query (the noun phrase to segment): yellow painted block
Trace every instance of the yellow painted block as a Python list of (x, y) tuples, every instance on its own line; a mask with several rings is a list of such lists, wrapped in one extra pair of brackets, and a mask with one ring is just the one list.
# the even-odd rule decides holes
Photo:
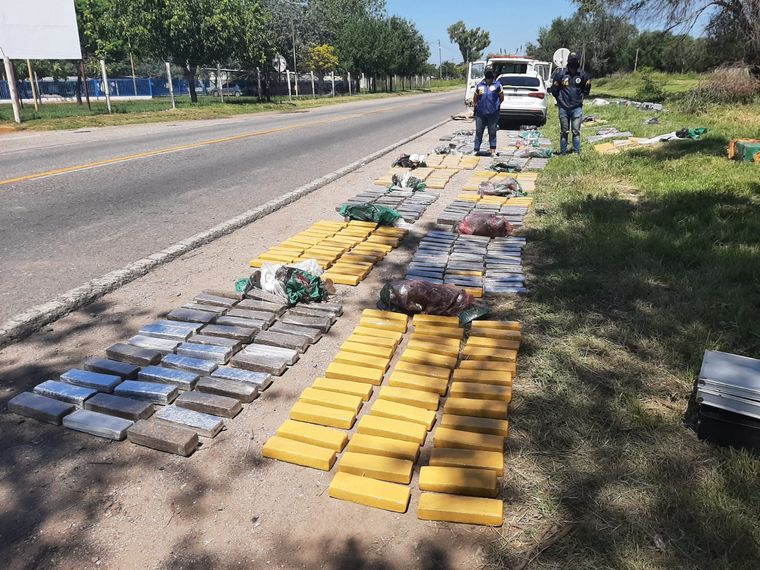
[(443, 378), (439, 378), (409, 373), (401, 372), (396, 369), (390, 376), (388, 382), (390, 386), (429, 392), (434, 394), (445, 395), (448, 384), (448, 380)]
[(472, 346), (487, 347), (510, 350), (518, 350), (521, 344), (519, 339), (514, 340), (510, 339), (493, 338), (482, 336), (470, 336), (467, 340), (466, 344)]
[(417, 514), (419, 519), (491, 526), (501, 527), (503, 523), (503, 501), (493, 498), (469, 497), (447, 494), (423, 492), (420, 497)]
[(368, 383), (374, 385), (381, 385), (384, 374), (383, 370), (358, 366), (354, 366), (336, 362), (329, 365), (324, 376), (328, 378)]
[(521, 330), (521, 324), (517, 321), (500, 321), (479, 320), (471, 322), (471, 330), (486, 329), (491, 330), (495, 329), (500, 330)]
[(359, 326), (384, 330), (394, 331), (400, 333), (405, 333), (407, 326), (406, 322), (401, 322), (396, 320), (375, 318), (374, 317), (362, 316), (359, 322)]
[(395, 370), (419, 375), (445, 379), (447, 382), (451, 374), (451, 370), (448, 368), (437, 366), (433, 366), (422, 364), (418, 364), (407, 361), (399, 361), (396, 366)]
[(363, 401), (361, 397), (348, 394), (331, 392), (314, 388), (305, 388), (299, 397), (299, 401), (341, 410), (347, 410), (357, 414), (362, 405)]
[(432, 324), (425, 324), (415, 325), (415, 332), (422, 334), (449, 338), (462, 339), (464, 335), (464, 329), (453, 327), (439, 326)]
[(483, 451), (470, 449), (450, 448), (433, 448), (431, 452), (429, 464), (435, 466), (445, 466), (475, 468), (492, 470), (498, 476), (503, 476), (504, 472), (504, 457), (502, 452), (494, 451)]
[(262, 451), (262, 456), (273, 459), (326, 471), (330, 470), (335, 462), (336, 458), (336, 451), (327, 448), (309, 444), (279, 436), (271, 436), (264, 445)]
[(476, 298), (482, 298), (483, 296), (483, 289), (479, 288), (463, 287), (462, 289), (467, 293), (471, 295)]
[(412, 350), (420, 352), (425, 352), (447, 356), (453, 358), (457, 358), (459, 353), (459, 346), (455, 347), (448, 345), (431, 342), (415, 340), (410, 339), (410, 341), (407, 345), (405, 350)]
[(376, 399), (369, 411), (372, 416), (395, 419), (419, 424), (425, 426), (429, 431), (435, 422), (436, 416), (435, 412), (417, 407), (399, 403), (383, 399)]
[(517, 350), (504, 350), (495, 348), (466, 345), (462, 351), (462, 357), (471, 360), (507, 361), (515, 361), (517, 357)]
[(423, 334), (413, 332), (408, 339), (411, 341), (418, 341), (438, 344), (447, 346), (447, 347), (459, 349), (461, 345), (461, 341), (458, 339), (441, 337), (439, 336)]
[(355, 266), (338, 261), (331, 267), (329, 272), (336, 274), (356, 277), (360, 280), (365, 279), (369, 272), (369, 271), (364, 268)]
[(409, 349), (407, 347), (401, 355), (401, 360), (404, 361), (418, 364), (441, 367), (450, 369), (455, 367), (457, 362), (457, 357), (448, 356), (439, 354), (432, 354), (427, 352)]
[(446, 316), (422, 314), (415, 314), (412, 319), (413, 325), (440, 324), (453, 327), (459, 327), (460, 323), (459, 318), (455, 316)]
[(398, 458), (347, 451), (343, 455), (338, 463), (338, 472), (348, 473), (353, 475), (397, 483), (410, 484), (413, 466), (413, 461)]
[(477, 329), (471, 331), (471, 335), (484, 336), (495, 339), (518, 341), (522, 341), (522, 334), (520, 330), (500, 329)]
[(451, 448), (470, 449), (484, 451), (488, 451), (503, 452), (504, 442), (504, 437), (500, 436), (453, 429), (450, 428), (438, 427), (435, 432), (434, 437), (434, 447), (439, 448)]
[(348, 436), (345, 431), (335, 429), (291, 420), (286, 420), (277, 430), (277, 436), (278, 436), (308, 444), (326, 448), (338, 452), (342, 451), (348, 442)]
[(446, 275), (467, 276), (482, 277), (485, 271), (480, 270), (460, 270), (446, 269)]
[(346, 342), (352, 342), (350, 343), (390, 348), (395, 351), (398, 341), (391, 338), (387, 338), (379, 336), (370, 336), (362, 334), (358, 334), (355, 330), (348, 338)]
[(378, 261), (378, 257), (374, 255), (363, 255), (351, 252), (346, 254), (341, 258), (348, 261), (357, 262), (364, 262), (369, 263), (373, 265)]
[(507, 402), (511, 402), (512, 392), (511, 386), (505, 386), (472, 382), (455, 382), (450, 385), (449, 397), (500, 401)]
[(382, 319), (387, 320), (396, 320), (406, 325), (408, 321), (408, 316), (402, 313), (372, 309), (366, 309), (362, 311), (362, 316), (366, 316), (372, 318)]
[(512, 384), (512, 373), (505, 370), (489, 370), (469, 369), (460, 367), (454, 370), (452, 379), (457, 382), (466, 382), (510, 387)]
[(300, 401), (296, 401), (291, 410), (289, 415), (290, 419), (310, 423), (344, 429), (350, 429), (354, 423), (356, 415), (350, 411), (322, 406)]
[(380, 346), (355, 342), (347, 341), (341, 345), (340, 350), (353, 353), (383, 358), (390, 361), (395, 351), (393, 346)]
[(357, 432), (361, 433), (413, 442), (419, 445), (423, 445), (427, 432), (425, 426), (418, 423), (382, 417), (374, 415), (364, 415), (357, 424)]
[(347, 275), (336, 273), (332, 273), (329, 271), (323, 273), (320, 277), (323, 279), (330, 279), (333, 283), (352, 286), (356, 286), (361, 280), (358, 276), (352, 275)]
[(442, 416), (440, 426), (453, 429), (507, 437), (509, 429), (509, 425), (507, 420), (466, 416), (462, 416), (444, 413)]
[(514, 378), (516, 370), (516, 362), (492, 362), (481, 360), (470, 360), (463, 358), (458, 365), (458, 369), (497, 371), (501, 371), (510, 372)]
[(316, 379), (312, 385), (313, 388), (330, 392), (334, 392), (361, 397), (364, 402), (368, 401), (372, 394), (373, 390), (373, 385), (365, 383), (342, 380), (321, 377)]
[(356, 269), (357, 271), (360, 270), (365, 272), (369, 272), (373, 268), (374, 264), (372, 263), (360, 261), (352, 261), (344, 256), (335, 264), (338, 266)]
[(262, 267), (262, 266), (265, 261), (258, 258), (254, 258), (256, 259), (251, 259), (249, 262), (249, 266), (258, 268)]
[(396, 237), (375, 235), (372, 235), (366, 239), (367, 243), (386, 245), (394, 248), (398, 246), (400, 242), (400, 239)]
[(358, 354), (353, 352), (341, 351), (334, 357), (333, 362), (337, 362), (359, 367), (366, 367), (380, 370), (384, 372), (389, 368), (389, 361), (387, 358), (375, 357), (363, 354)]
[(393, 340), (397, 345), (401, 340), (404, 335), (400, 332), (364, 326), (361, 322), (353, 329), (353, 334), (367, 336), (380, 337)]
[(274, 254), (270, 254), (264, 253), (259, 256), (259, 260), (260, 259), (267, 262), (279, 264), (284, 264), (292, 262), (296, 256), (294, 255)]
[(382, 386), (378, 395), (380, 399), (434, 411), (438, 409), (439, 401), (439, 397), (437, 393), (415, 389), (392, 386)]
[(410, 495), (410, 487), (354, 475), (347, 473), (337, 472), (328, 489), (329, 496), (335, 498), (349, 501), (363, 505), (401, 513), (405, 512), (408, 506)]
[(367, 454), (408, 460), (414, 462), (418, 458), (420, 447), (418, 443), (391, 438), (382, 437), (360, 433), (355, 433), (351, 438), (346, 449), (348, 451)]
[(448, 397), (444, 405), (444, 413), (449, 413), (457, 415), (464, 415), (482, 417), (486, 417), (496, 419), (507, 419), (508, 411), (508, 402), (490, 400), (454, 397)]
[(423, 466), (420, 471), (419, 482), (419, 490), (441, 493), (485, 497), (495, 497), (497, 493), (497, 478), (494, 471), (472, 468), (433, 466)]

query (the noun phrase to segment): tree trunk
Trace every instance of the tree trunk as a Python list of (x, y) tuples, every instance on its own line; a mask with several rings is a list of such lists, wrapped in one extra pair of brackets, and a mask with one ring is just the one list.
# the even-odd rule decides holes
[(83, 104), (82, 97), (82, 78), (81, 69), (77, 66), (77, 71), (76, 94), (76, 103), (81, 106)]
[(196, 66), (192, 65), (188, 63), (185, 69), (185, 78), (188, 83), (188, 87), (191, 99), (191, 103), (197, 103), (198, 99), (196, 91), (195, 79), (196, 73)]

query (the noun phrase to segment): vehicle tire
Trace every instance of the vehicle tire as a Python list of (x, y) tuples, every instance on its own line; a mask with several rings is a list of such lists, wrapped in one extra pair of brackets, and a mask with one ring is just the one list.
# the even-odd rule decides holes
[(235, 97), (239, 97), (243, 94), (239, 91), (236, 91), (234, 94)]
[(500, 130), (504, 130), (508, 129), (509, 123), (510, 122), (506, 119), (500, 118), (498, 122), (498, 126)]

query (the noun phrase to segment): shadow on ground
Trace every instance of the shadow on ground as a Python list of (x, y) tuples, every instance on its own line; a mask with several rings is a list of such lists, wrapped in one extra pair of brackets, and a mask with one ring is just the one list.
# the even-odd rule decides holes
[[(525, 322), (525, 341), (511, 413), (511, 433), (507, 455), (507, 480), (521, 491), (507, 507), (503, 541), (489, 548), (488, 557), (493, 567), (530, 568), (757, 568), (760, 557), (760, 460), (746, 453), (702, 444), (682, 421), (705, 348), (759, 356), (760, 348), (760, 182), (751, 185), (749, 194), (704, 187), (695, 179), (694, 191), (644, 195), (630, 201), (613, 192), (593, 195), (569, 189), (561, 195), (546, 194), (528, 233), (531, 296), (503, 315)], [(675, 143), (653, 153), (659, 161), (689, 153), (689, 143)], [(716, 154), (723, 142), (716, 140), (710, 147)]]

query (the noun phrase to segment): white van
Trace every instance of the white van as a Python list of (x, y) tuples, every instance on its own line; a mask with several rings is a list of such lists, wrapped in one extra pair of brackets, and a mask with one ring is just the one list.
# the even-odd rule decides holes
[(490, 54), (485, 61), (471, 62), (468, 67), (468, 75), (465, 96), (465, 106), (471, 107), (477, 84), (483, 79), (486, 69), (493, 69), (494, 76), (522, 74), (541, 77), (544, 84), (548, 84), (551, 76), (553, 63), (541, 61), (522, 56)]

